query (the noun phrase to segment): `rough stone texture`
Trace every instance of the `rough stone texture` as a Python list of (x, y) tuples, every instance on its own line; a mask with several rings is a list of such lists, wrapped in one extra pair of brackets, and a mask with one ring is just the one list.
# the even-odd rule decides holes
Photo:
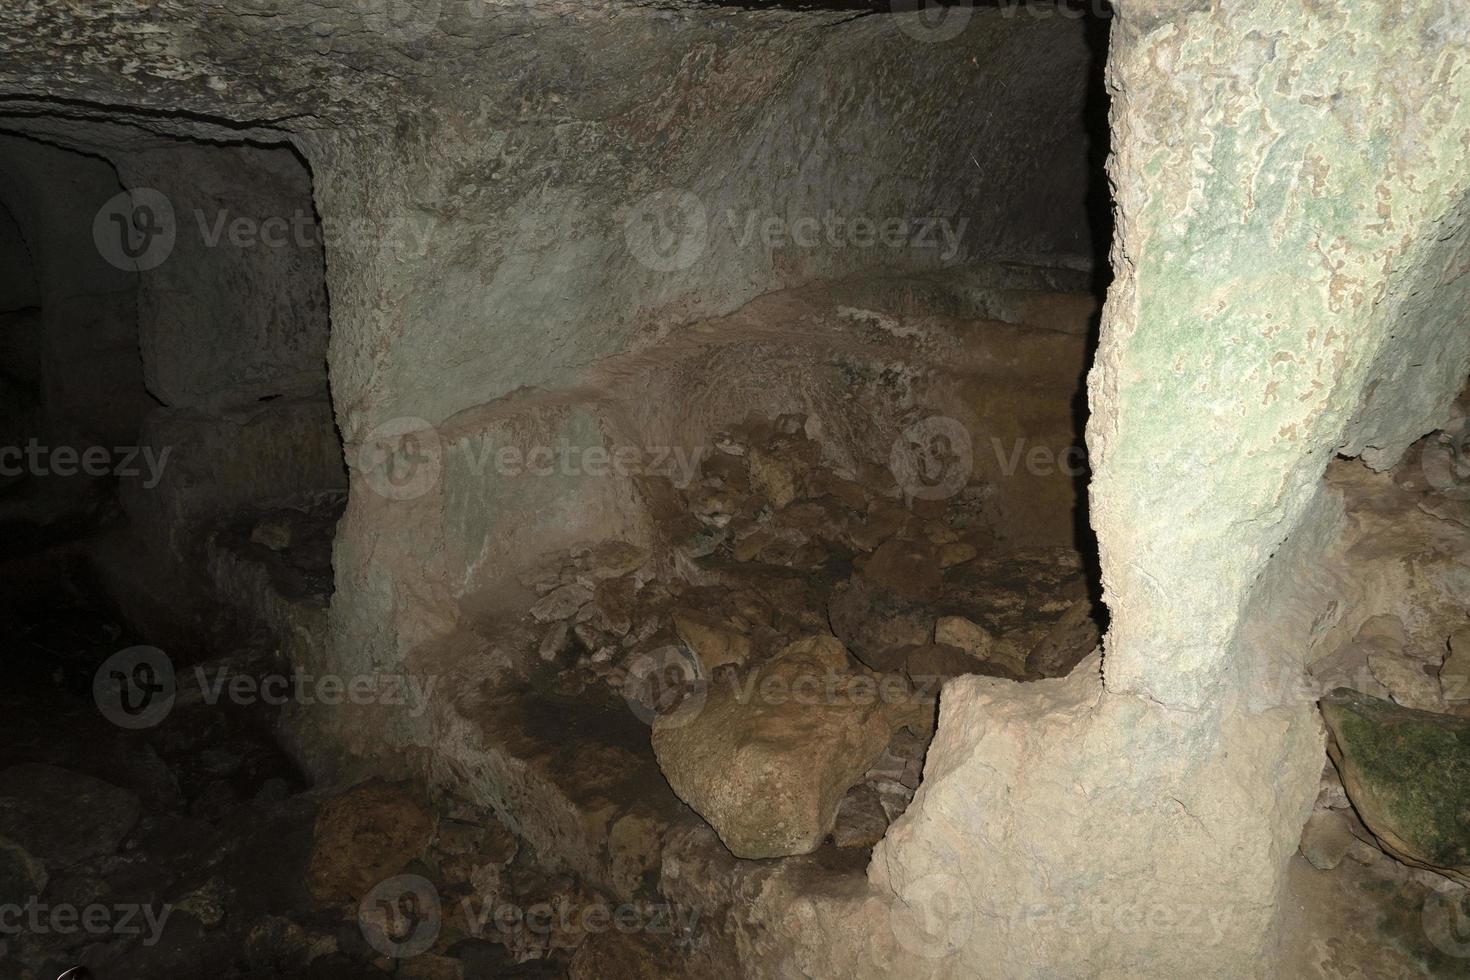
[(79, 772), (46, 765), (28, 763), (11, 767), (0, 773), (0, 834), (13, 841), (54, 873), (86, 858), (114, 854), (139, 817), (140, 804), (136, 794)]
[(1470, 884), (1470, 763), (1470, 719), (1404, 708), (1351, 691), (1339, 690), (1322, 701), (1322, 712), (1333, 737), (1328, 746), (1355, 810), (1386, 849), (1408, 863), (1436, 870), (1463, 884)]
[(307, 171), (287, 148), (219, 147), (160, 141), (162, 146), (116, 155), (121, 175), (129, 188), (153, 188), (167, 197), (174, 208), (176, 236), (171, 254), (161, 265), (139, 276), (138, 331), (149, 392), (166, 406), (199, 410), (236, 408), (267, 399), (324, 397), (328, 317), (322, 249)]
[[(1111, 618), (1102, 689), (1082, 666), (1067, 681), (1011, 690), (969, 677), (946, 686), (938, 735), (915, 803), (874, 853), (873, 880), (903, 900), (931, 875), (955, 875), (972, 887), (978, 913), (969, 936), (942, 949), (937, 975), (1032, 976), (1040, 968), (1060, 975), (1262, 977), (1274, 972), (1274, 911), (1284, 872), (1316, 789), (1321, 736), (1307, 706), (1263, 681), (1272, 666), (1253, 638), (1291, 608), (1290, 575), (1332, 527), (1319, 479), (1335, 451), (1366, 452), (1380, 466), (1440, 421), (1470, 366), (1464, 278), (1454, 279), (1470, 245), (1462, 220), (1470, 176), (1463, 149), (1470, 122), (1459, 60), (1467, 28), (1464, 11), (1343, 2), (1310, 11), (1274, 5), (1120, 4), (1110, 64), (1119, 235), (1113, 253), (1116, 275), (1090, 385), (1089, 446), (1097, 462), (1091, 497)], [(1218, 913), (1219, 937), (1181, 944), (1179, 929), (1125, 931), (1053, 916), (1065, 906), (1138, 914), (1144, 906)], [(1033, 904), (1050, 912), (1039, 925), (1014, 923), (1013, 910)], [(1390, 383), (1407, 363), (1435, 364), (1410, 381)]]
[(324, 804), (317, 816), (313, 846), (307, 874), (307, 884), (316, 899), (326, 902), (353, 902), (361, 899), (379, 882), (402, 871), (410, 861), (425, 854), (434, 832), (434, 818), (414, 795), (401, 786), (375, 781), (357, 786)]
[[(1313, 12), (1256, 6), (1208, 12), (1191, 3), (1144, 3), (1133, 17), (1123, 4), (1108, 73), (1114, 100), (1114, 174), (1120, 231), (1114, 255), (1117, 272), (1090, 386), (1089, 444), (1097, 466), (1092, 492), (1113, 622), (1106, 669), (1110, 691), (1143, 693), (1163, 703), (1196, 710), (1212, 698), (1237, 652), (1234, 637), (1243, 604), (1271, 555), (1303, 519), (1333, 453), (1364, 454), (1376, 465), (1393, 462), (1410, 443), (1442, 422), (1470, 367), (1470, 331), (1464, 328), (1468, 281), (1454, 275), (1470, 249), (1465, 223), (1470, 177), (1463, 150), (1470, 109), (1459, 94), (1459, 55), (1468, 28), (1464, 9), (1423, 7), (1400, 15), (1387, 5), (1343, 1)], [(1208, 259), (1209, 275), (1190, 273), (1190, 263)], [(1340, 43), (1345, 35), (1356, 39), (1351, 58)]]
[(271, 401), (218, 414), (160, 408), (148, 416), (140, 435), (141, 444), (148, 447), (159, 464), (157, 473), (140, 461), (138, 476), (124, 481), (123, 503), (141, 531), (182, 561), (192, 541), (197, 543), (200, 528), (210, 520), (245, 506), (261, 507), (271, 502), (343, 486), (341, 451), (333, 426), (330, 406), (323, 400)]
[(1327, 810), (1313, 813), (1304, 828), (1300, 849), (1303, 856), (1318, 870), (1331, 870), (1339, 865), (1356, 839), (1352, 834), (1348, 817), (1340, 811)]
[(841, 643), (828, 635), (794, 642), (754, 676), (747, 696), (744, 686), (715, 682), (700, 705), (655, 719), (652, 738), (659, 765), (677, 794), (716, 829), (731, 852), (742, 858), (766, 858), (811, 852), (831, 830), (844, 796), (881, 755), (896, 727), (892, 716), (901, 714), (901, 705), (891, 706), (878, 697), (877, 678), (869, 674), (866, 689), (850, 686), (858, 678)]

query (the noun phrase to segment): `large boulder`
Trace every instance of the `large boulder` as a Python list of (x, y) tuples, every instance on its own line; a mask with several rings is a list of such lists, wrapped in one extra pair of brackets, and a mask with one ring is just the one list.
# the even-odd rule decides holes
[(1470, 719), (1407, 708), (1351, 690), (1338, 689), (1322, 700), (1321, 709), (1332, 735), (1329, 752), (1340, 773), (1348, 796), (1366, 826), (1389, 852), (1409, 864), (1434, 870), (1464, 884), (1470, 884)]
[(322, 902), (350, 902), (360, 899), (381, 881), (401, 871), (406, 864), (425, 853), (435, 829), (434, 818), (417, 797), (405, 787), (376, 780), (359, 785), (325, 803), (315, 823), (315, 837), (306, 879), (312, 895)]
[(674, 791), (713, 826), (732, 853), (742, 858), (768, 858), (814, 851), (831, 830), (844, 795), (881, 756), (895, 729), (906, 722), (913, 708), (906, 698), (890, 697), (897, 685), (853, 665), (841, 643), (831, 636), (813, 636), (789, 644), (767, 665), (736, 683), (713, 685), (697, 710), (686, 707), (655, 720), (651, 740), (660, 765)]

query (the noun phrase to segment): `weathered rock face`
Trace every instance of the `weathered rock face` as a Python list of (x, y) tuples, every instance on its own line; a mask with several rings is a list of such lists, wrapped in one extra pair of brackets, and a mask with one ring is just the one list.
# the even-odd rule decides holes
[(880, 695), (878, 675), (856, 672), (840, 642), (827, 635), (793, 642), (743, 685), (714, 683), (702, 700), (654, 720), (652, 740), (659, 764), (677, 794), (713, 826), (732, 853), (742, 858), (767, 858), (812, 852), (831, 830), (844, 795), (879, 758), (894, 731), (913, 711)]
[(1408, 863), (1435, 870), (1462, 883), (1470, 884), (1470, 723), (1470, 719), (1400, 707), (1353, 691), (1339, 690), (1322, 701), (1321, 708), (1332, 737), (1328, 746), (1353, 807), (1387, 850)]

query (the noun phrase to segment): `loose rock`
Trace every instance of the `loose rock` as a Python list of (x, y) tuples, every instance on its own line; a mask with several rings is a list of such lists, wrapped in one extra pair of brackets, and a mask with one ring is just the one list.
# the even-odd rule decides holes
[(317, 816), (313, 847), (307, 874), (307, 884), (314, 897), (323, 902), (355, 902), (384, 879), (400, 871), (411, 860), (423, 854), (435, 829), (432, 816), (406, 788), (376, 780), (361, 784), (326, 803)]
[(877, 677), (853, 670), (841, 643), (829, 636), (815, 636), (790, 644), (744, 685), (713, 684), (701, 709), (691, 717), (675, 715), (672, 724), (661, 716), (653, 725), (653, 747), (661, 768), (676, 793), (712, 825), (731, 852), (743, 858), (764, 858), (806, 853), (816, 849), (831, 830), (844, 795), (882, 754), (896, 725), (877, 693)]
[(1464, 884), (1470, 884), (1470, 719), (1407, 708), (1341, 688), (1321, 701), (1321, 709), (1332, 736), (1328, 750), (1340, 773), (1349, 799), (1367, 827), (1389, 852), (1409, 864), (1434, 870)]

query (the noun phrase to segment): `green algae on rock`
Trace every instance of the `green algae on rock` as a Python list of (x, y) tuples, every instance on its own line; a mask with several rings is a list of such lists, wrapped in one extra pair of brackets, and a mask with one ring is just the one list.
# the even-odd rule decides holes
[(1337, 689), (1321, 701), (1322, 714), (1332, 734), (1329, 750), (1351, 801), (1364, 822), (1389, 852), (1412, 865), (1428, 868), (1463, 883), (1470, 883), (1470, 719), (1406, 708), (1347, 689)]

